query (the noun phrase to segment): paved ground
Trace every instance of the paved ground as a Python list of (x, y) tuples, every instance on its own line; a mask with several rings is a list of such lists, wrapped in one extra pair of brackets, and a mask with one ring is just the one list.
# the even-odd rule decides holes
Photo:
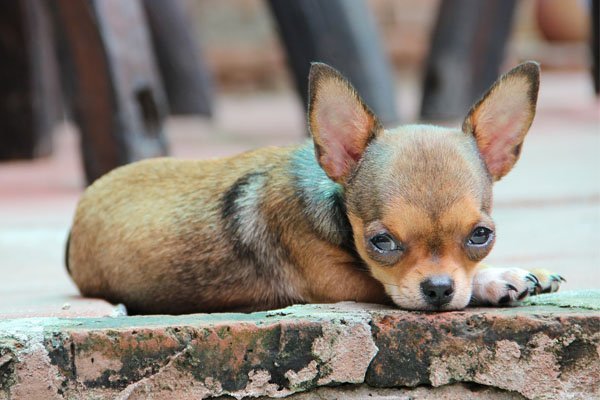
[[(600, 345), (600, 289), (585, 292), (541, 295), (535, 299), (542, 304), (519, 308), (471, 309), (460, 312), (434, 313), (408, 312), (383, 306), (346, 302), (330, 305), (298, 305), (279, 310), (246, 314), (197, 314), (177, 316), (134, 316), (110, 318), (28, 318), (0, 321), (0, 400), (19, 399), (147, 399), (262, 398), (329, 399), (377, 399), (452, 400), (487, 399), (586, 400), (600, 397), (600, 362), (597, 350)], [(577, 307), (563, 307), (564, 296), (577, 303)]]
[[(588, 75), (575, 73), (553, 73), (543, 75), (538, 113), (517, 168), (497, 186), (495, 214), (499, 235), (496, 246), (488, 260), (492, 264), (529, 267), (544, 266), (554, 269), (568, 279), (565, 289), (600, 288), (600, 120), (599, 103), (592, 95)], [(64, 243), (75, 206), (82, 187), (82, 177), (75, 134), (66, 124), (57, 131), (54, 156), (44, 160), (0, 164), (0, 318), (34, 315), (106, 315), (113, 309), (103, 302), (85, 302), (77, 298), (77, 290), (70, 281), (63, 266)], [(215, 157), (269, 144), (286, 144), (301, 141), (304, 133), (302, 108), (291, 93), (271, 93), (249, 96), (223, 95), (218, 101), (216, 119), (211, 123), (198, 119), (173, 119), (167, 124), (173, 155), (189, 158)], [(413, 83), (405, 82), (398, 93), (405, 121), (410, 121), (418, 102)]]

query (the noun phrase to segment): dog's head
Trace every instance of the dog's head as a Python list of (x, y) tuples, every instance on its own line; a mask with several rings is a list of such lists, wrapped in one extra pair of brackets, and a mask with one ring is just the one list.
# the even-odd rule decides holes
[(491, 251), (495, 237), (494, 223), (490, 215), (492, 204), (492, 184), (508, 173), (519, 157), (523, 140), (534, 117), (539, 83), (539, 68), (536, 63), (529, 62), (520, 65), (501, 77), (483, 97), (471, 108), (460, 129), (449, 129), (426, 125), (410, 125), (391, 130), (384, 129), (372, 111), (365, 105), (345, 78), (330, 66), (314, 63), (310, 73), (309, 127), (313, 137), (318, 162), (330, 178), (343, 186), (346, 204), (357, 250), (375, 278), (381, 282), (394, 302), (402, 308), (426, 310), (461, 309), (469, 303), (475, 266)]

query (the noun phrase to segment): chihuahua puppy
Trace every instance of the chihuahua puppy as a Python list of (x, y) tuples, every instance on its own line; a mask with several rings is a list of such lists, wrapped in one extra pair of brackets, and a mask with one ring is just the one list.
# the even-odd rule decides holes
[(207, 161), (186, 161), (164, 158), (145, 160), (115, 169), (88, 187), (78, 205), (67, 248), (67, 266), (82, 294), (124, 304), (131, 313), (178, 313), (266, 310), (298, 303), (325, 303), (351, 300), (360, 302), (391, 303), (410, 310), (459, 310), (470, 304), (509, 305), (539, 291), (557, 291), (563, 278), (543, 270), (530, 272), (519, 268), (485, 268), (478, 263), (491, 251), (496, 237), (492, 217), (492, 184), (508, 173), (519, 157), (524, 138), (534, 117), (539, 83), (539, 66), (528, 61), (501, 77), (467, 114), (460, 130), (426, 125), (410, 125), (387, 131), (340, 73), (323, 63), (311, 65), (308, 121), (313, 140), (300, 146), (261, 149), (229, 158)]

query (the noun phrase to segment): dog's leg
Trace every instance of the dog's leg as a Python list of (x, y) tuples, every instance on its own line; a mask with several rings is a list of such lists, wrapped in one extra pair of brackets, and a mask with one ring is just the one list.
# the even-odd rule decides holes
[(473, 280), (473, 288), (471, 301), (471, 305), (513, 305), (531, 295), (542, 293), (549, 293), (558, 291), (561, 285), (565, 280), (562, 276), (543, 269), (537, 269), (529, 271), (521, 268), (494, 268), (481, 265), (477, 271)]

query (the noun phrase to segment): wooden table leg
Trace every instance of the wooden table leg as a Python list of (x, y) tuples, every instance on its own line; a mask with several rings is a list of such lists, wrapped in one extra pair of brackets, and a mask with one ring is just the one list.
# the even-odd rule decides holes
[(449, 0), (441, 2), (436, 26), (432, 38), (430, 51), (425, 74), (421, 114), (421, 118), (427, 120), (453, 119), (463, 117), (471, 106), (497, 78), (504, 55), (505, 46), (510, 33), (515, 5), (515, 0)]
[(59, 84), (50, 26), (44, 0), (24, 0), (20, 1), (0, 1), (0, 160), (13, 159), (31, 159), (36, 157), (49, 155), (51, 151), (51, 133), (59, 117), (61, 108)]
[(365, 101), (385, 124), (397, 124), (398, 118), (393, 77), (380, 42), (380, 38), (370, 11), (362, 0), (293, 0), (269, 0), (268, 3), (279, 27), (280, 34), (285, 46), (298, 91), (302, 98), (303, 104), (307, 105), (307, 79), (311, 61), (319, 61), (324, 62), (340, 70), (352, 83)]
[(51, 3), (55, 24), (60, 34), (59, 46), (63, 78), (67, 84), (70, 102), (81, 136), (81, 142), (86, 176), (89, 183), (117, 166), (144, 158), (164, 155), (168, 152), (162, 124), (167, 114), (167, 103), (153, 54), (143, 8), (140, 0), (56, 0)]
[(212, 82), (207, 66), (203, 59), (190, 16), (190, 11), (187, 3), (182, 0), (143, 0), (148, 20), (158, 64), (165, 87), (171, 114), (186, 115), (195, 114), (211, 116), (213, 99)]
[(592, 29), (590, 43), (591, 43), (592, 65), (591, 70), (595, 93), (598, 97), (600, 94), (600, 27), (600, 0), (592, 0), (591, 9), (591, 21)]

